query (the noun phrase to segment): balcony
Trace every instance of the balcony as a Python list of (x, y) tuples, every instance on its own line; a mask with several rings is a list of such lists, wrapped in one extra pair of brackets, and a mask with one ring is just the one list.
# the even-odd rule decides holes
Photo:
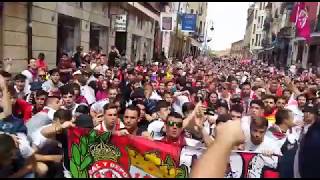
[(261, 45), (263, 48), (267, 48), (271, 46), (271, 44), (269, 40), (269, 38), (265, 38), (263, 39), (262, 40)]

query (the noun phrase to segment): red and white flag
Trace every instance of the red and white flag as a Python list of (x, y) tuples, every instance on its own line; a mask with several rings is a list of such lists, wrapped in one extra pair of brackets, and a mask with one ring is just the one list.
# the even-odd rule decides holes
[(308, 14), (306, 9), (305, 2), (297, 2), (294, 7), (290, 18), (290, 21), (295, 23), (295, 24), (297, 31), (298, 36), (301, 37), (305, 38), (308, 43), (310, 42), (310, 24)]

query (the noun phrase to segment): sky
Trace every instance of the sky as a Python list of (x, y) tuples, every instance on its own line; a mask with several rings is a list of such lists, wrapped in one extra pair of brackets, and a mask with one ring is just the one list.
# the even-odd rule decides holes
[(212, 50), (224, 50), (231, 47), (231, 43), (235, 42), (239, 40), (243, 39), (245, 31), (247, 14), (247, 9), (251, 3), (247, 2), (208, 2), (207, 17), (207, 21), (212, 19), (214, 30), (212, 33), (208, 28), (208, 37), (211, 37), (212, 39), (208, 44)]

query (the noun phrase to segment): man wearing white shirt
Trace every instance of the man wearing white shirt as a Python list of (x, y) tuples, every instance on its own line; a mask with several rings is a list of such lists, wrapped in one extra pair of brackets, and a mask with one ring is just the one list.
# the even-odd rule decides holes
[(62, 108), (64, 109), (69, 110), (73, 113), (71, 114), (74, 115), (76, 110), (79, 105), (80, 104), (75, 103), (75, 96), (73, 88), (71, 85), (66, 85), (61, 88), (61, 93), (63, 102), (63, 106)]
[(91, 87), (87, 85), (87, 80), (85, 76), (86, 75), (81, 75), (79, 76), (80, 90), (80, 94), (85, 97), (89, 105), (94, 104), (92, 103), (96, 102), (95, 93), (94, 89), (91, 88)]
[(47, 100), (46, 101), (46, 105), (43, 109), (43, 110), (34, 115), (26, 124), (28, 135), (29, 135), (37, 129), (45, 125), (52, 123), (53, 117), (55, 112), (61, 107), (62, 103), (60, 99), (60, 97), (54, 96), (48, 96)]
[(260, 100), (254, 100), (250, 102), (249, 116), (243, 116), (241, 120), (241, 126), (246, 138), (249, 138), (250, 136), (250, 127), (251, 119), (260, 116), (264, 115), (263, 114), (264, 103)]
[(170, 112), (168, 103), (166, 101), (162, 100), (157, 103), (156, 111), (157, 109), (157, 115), (158, 119), (152, 121), (148, 126), (148, 132), (154, 139), (159, 140), (163, 138), (163, 130), (165, 123), (164, 123), (166, 120)]
[(274, 144), (280, 151), (281, 149), (281, 154), (284, 154), (286, 151), (291, 149), (297, 144), (298, 140), (298, 134), (293, 127), (297, 125), (294, 124), (293, 117), (293, 113), (289, 110), (283, 109), (285, 110), (280, 110), (276, 113), (275, 117), (276, 119), (275, 124), (268, 128), (266, 135), (269, 138), (273, 141), (272, 144)]
[(268, 128), (268, 121), (266, 118), (260, 117), (256, 117), (255, 120), (251, 121), (250, 126), (250, 137), (248, 138), (246, 137), (245, 143), (244, 145), (245, 151), (252, 151), (265, 154), (281, 154), (280, 148), (278, 149), (276, 145), (274, 143), (271, 138), (265, 136), (266, 133)]

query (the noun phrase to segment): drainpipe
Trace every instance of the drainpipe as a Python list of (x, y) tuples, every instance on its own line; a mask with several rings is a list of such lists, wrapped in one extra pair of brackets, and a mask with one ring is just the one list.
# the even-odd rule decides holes
[(32, 7), (33, 3), (31, 2), (27, 2), (27, 40), (28, 56), (28, 62), (32, 57)]

